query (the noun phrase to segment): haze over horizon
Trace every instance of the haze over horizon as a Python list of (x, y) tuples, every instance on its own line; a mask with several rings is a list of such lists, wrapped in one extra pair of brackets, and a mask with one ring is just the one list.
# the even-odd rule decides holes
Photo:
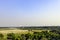
[(3, 26), (1, 27), (6, 26), (21, 26), (19, 25), (23, 26), (27, 25), (30, 26), (28, 25), (33, 26), (40, 26), (38, 25), (43, 26), (58, 26), (59, 25), (60, 27), (60, 0), (0, 0), (0, 27)]

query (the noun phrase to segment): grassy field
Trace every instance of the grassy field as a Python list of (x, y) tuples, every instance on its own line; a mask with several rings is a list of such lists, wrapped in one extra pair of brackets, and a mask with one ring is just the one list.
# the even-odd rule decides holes
[(28, 30), (0, 30), (0, 33), (4, 34), (11, 33), (28, 33)]
[(49, 32), (51, 30), (22, 30), (18, 29), (10, 30), (12, 29), (8, 30), (0, 30), (0, 33), (5, 34), (11, 33), (15, 33), (26, 34), (30, 32), (33, 33), (33, 32), (37, 32), (48, 31)]
[[(59, 27), (57, 28), (54, 27), (53, 29), (53, 27), (51, 28), (44, 27), (40, 28), (39, 27), (35, 28), (27, 27), (25, 28), (0, 28), (0, 40), (8, 40), (8, 36), (9, 37), (12, 39), (10, 40), (54, 40), (52, 39), (56, 40), (60, 40), (60, 30), (59, 32), (60, 28)], [(11, 38), (11, 37), (12, 37), (13, 38)], [(27, 38), (28, 39), (26, 39), (26, 38)]]

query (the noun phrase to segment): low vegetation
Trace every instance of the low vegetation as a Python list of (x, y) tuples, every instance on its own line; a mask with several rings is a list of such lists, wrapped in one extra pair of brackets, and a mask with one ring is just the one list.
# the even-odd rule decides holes
[(58, 30), (21, 30), (15, 29), (17, 30), (13, 29), (15, 30), (0, 30), (0, 40), (60, 40), (60, 31)]

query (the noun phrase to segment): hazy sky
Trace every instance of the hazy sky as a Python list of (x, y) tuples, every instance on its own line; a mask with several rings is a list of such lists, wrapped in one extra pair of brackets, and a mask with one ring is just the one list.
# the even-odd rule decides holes
[(22, 26), (27, 25), (32, 25), (30, 26), (35, 25), (60, 25), (60, 0), (0, 0), (0, 26), (13, 26), (11, 25), (15, 26), (24, 25)]

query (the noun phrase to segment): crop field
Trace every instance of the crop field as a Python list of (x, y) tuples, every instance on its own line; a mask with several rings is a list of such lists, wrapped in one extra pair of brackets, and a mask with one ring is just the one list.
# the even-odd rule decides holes
[(0, 30), (0, 33), (4, 34), (13, 33), (19, 33), (23, 34), (24, 33), (28, 33), (28, 30)]
[(21, 27), (19, 28), (0, 28), (0, 40), (60, 40), (60, 30), (59, 32), (60, 28), (60, 27), (39, 27), (41, 28), (37, 27), (36, 28), (34, 27), (27, 27), (23, 28)]

